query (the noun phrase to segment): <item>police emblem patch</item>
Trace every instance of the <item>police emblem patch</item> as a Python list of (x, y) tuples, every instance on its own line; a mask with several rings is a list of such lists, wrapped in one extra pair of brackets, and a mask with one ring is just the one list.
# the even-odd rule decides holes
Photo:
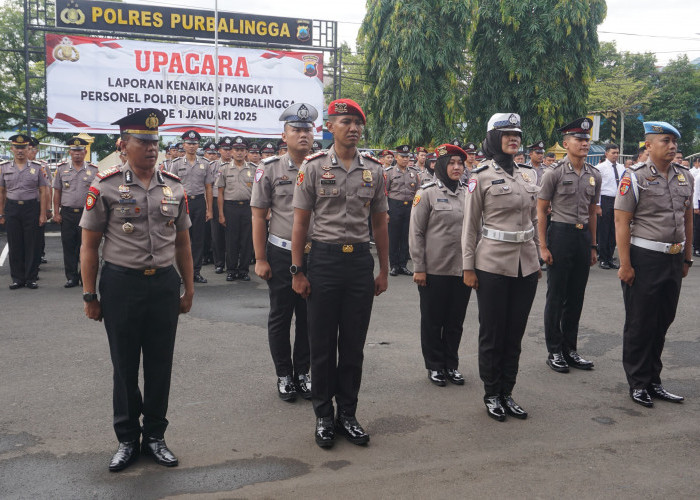
[(631, 183), (631, 181), (629, 177), (625, 177), (621, 180), (619, 190), (620, 195), (626, 195), (629, 190)]
[(259, 168), (260, 169), (256, 169), (255, 176), (255, 182), (259, 182), (262, 177), (264, 173), (264, 170)]
[(304, 173), (301, 171), (299, 171), (297, 175), (296, 185), (299, 186), (303, 183), (304, 177)]
[(477, 185), (477, 179), (475, 178), (471, 178), (468, 183), (467, 188), (469, 193), (472, 193), (475, 189)]
[(418, 194), (416, 194), (413, 201), (413, 205), (414, 207), (420, 202), (421, 196)]

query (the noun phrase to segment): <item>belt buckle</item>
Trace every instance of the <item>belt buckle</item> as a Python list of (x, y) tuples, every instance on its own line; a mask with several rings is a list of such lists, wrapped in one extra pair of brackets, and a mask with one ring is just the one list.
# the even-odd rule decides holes
[(680, 243), (674, 243), (676, 244), (671, 244), (668, 251), (669, 254), (679, 254), (682, 249), (682, 244)]
[(194, 195), (190, 195), (188, 198), (191, 200), (194, 200), (195, 198), (195, 196)]
[(408, 205), (409, 202), (407, 201), (403, 201), (403, 205)]
[(75, 213), (79, 213), (80, 211), (80, 209), (73, 209), (74, 214)]
[(22, 200), (18, 200), (17, 203), (19, 205), (24, 205), (24, 201)]
[(351, 253), (355, 250), (354, 249), (353, 245), (343, 245), (342, 248), (342, 252), (345, 253)]
[(304, 253), (307, 254), (310, 252), (312, 244), (310, 243), (312, 242), (308, 242), (305, 244)]
[(582, 223), (578, 223), (575, 225), (576, 229), (582, 230), (584, 226), (583, 225)]
[(155, 275), (156, 271), (156, 269), (154, 268), (148, 268), (143, 271), (143, 274), (146, 276), (151, 276)]

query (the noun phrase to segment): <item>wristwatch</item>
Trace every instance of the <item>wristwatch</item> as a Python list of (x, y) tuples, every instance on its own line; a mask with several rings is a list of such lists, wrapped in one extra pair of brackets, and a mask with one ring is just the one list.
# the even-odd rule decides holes
[(684, 263), (688, 265), (688, 267), (692, 267), (694, 261), (692, 260), (684, 260)]
[(85, 292), (83, 294), (83, 298), (84, 302), (89, 303), (95, 301), (97, 298), (97, 293)]
[(292, 275), (296, 275), (301, 269), (301, 266), (298, 266), (294, 264), (292, 264), (289, 269), (289, 270)]

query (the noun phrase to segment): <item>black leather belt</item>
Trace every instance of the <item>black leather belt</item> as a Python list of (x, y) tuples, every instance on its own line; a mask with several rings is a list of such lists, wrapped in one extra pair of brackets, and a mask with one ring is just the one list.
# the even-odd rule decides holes
[(407, 201), (399, 200), (391, 198), (388, 198), (389, 200), (394, 202), (397, 203), (401, 204), (405, 206), (406, 205), (408, 205), (413, 202), (411, 201)]
[(588, 228), (588, 224), (579, 223), (573, 224), (553, 221), (552, 220), (551, 225), (555, 227), (559, 227), (563, 229), (575, 230), (578, 231), (583, 230), (587, 230)]
[(153, 276), (165, 273), (173, 269), (172, 265), (167, 267), (159, 268), (134, 269), (121, 266), (104, 261), (103, 268), (129, 275), (140, 276)]
[(250, 200), (224, 200), (225, 204), (226, 203), (237, 205), (248, 205), (250, 204)]
[(38, 200), (34, 199), (26, 200), (17, 200), (7, 199), (7, 202), (12, 204), (21, 205), (29, 204), (38, 203)]
[(194, 200), (199, 199), (204, 197), (204, 194), (201, 194), (197, 195), (188, 195), (188, 199), (190, 200)]
[(65, 211), (66, 210), (67, 210), (74, 213), (78, 213), (82, 212), (83, 209), (81, 208), (76, 208), (64, 206), (61, 206), (61, 210)]
[(370, 246), (369, 242), (365, 242), (348, 244), (332, 244), (316, 241), (314, 240), (312, 243), (312, 250), (322, 250), (334, 252), (345, 253), (356, 253), (360, 252), (369, 251)]

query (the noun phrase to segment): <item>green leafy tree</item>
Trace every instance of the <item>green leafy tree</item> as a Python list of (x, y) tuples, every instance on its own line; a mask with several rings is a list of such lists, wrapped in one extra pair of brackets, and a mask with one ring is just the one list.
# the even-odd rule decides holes
[(367, 83), (366, 110), (370, 115), (367, 133), (371, 143), (389, 146), (401, 143), (428, 145), (434, 140), (447, 140), (454, 135), (454, 125), (463, 119), (462, 97), (466, 90), (466, 84), (463, 78), (466, 64), (465, 51), (473, 0), (368, 0), (366, 13), (358, 39), (363, 48)]
[[(347, 98), (355, 100), (364, 110), (366, 98), (366, 93), (364, 87), (366, 82), (364, 71), (364, 57), (359, 53), (353, 54), (347, 42), (344, 42), (338, 50), (339, 54), (340, 76), (340, 94), (339, 98)], [(333, 85), (327, 85), (324, 90), (324, 96), (327, 104), (332, 100), (333, 92)]]
[(525, 142), (540, 139), (552, 143), (560, 138), (554, 129), (585, 113), (589, 86), (593, 81), (598, 49), (597, 27), (605, 17), (606, 5), (604, 0), (563, 1), (559, 0), (534, 0), (525, 2), (512, 0), (479, 0), (468, 49), (474, 56), (473, 78), (467, 101), (469, 137), (483, 137), (488, 119), (495, 112), (513, 111), (521, 115)]

